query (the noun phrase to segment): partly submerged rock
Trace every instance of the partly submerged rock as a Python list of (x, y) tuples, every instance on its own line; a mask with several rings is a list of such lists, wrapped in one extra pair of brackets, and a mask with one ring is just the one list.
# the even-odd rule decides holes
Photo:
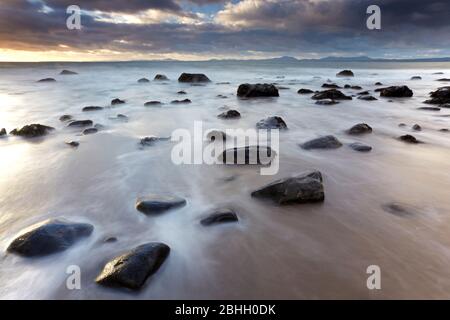
[(171, 101), (171, 104), (188, 104), (192, 102), (190, 99), (184, 99), (182, 100), (175, 100)]
[(84, 112), (97, 111), (103, 110), (104, 108), (100, 106), (85, 106), (87, 107), (83, 107), (82, 111)]
[(7, 251), (13, 253), (28, 257), (44, 256), (47, 255), (65, 250), (82, 238), (89, 236), (93, 232), (93, 227), (91, 224), (81, 223), (74, 223), (69, 221), (58, 219), (53, 219), (34, 226), (31, 230), (24, 233), (18, 237), (8, 246)]
[(300, 94), (310, 94), (314, 93), (314, 91), (309, 89), (302, 88), (298, 90), (297, 93)]
[(125, 101), (118, 98), (116, 98), (111, 101), (111, 105), (113, 105), (124, 104), (125, 102)]
[(136, 82), (141, 83), (148, 83), (151, 81), (149, 79), (145, 78), (141, 78)]
[(59, 120), (62, 122), (66, 122), (67, 121), (72, 120), (73, 117), (70, 115), (66, 114), (61, 116), (60, 116)]
[(413, 76), (409, 79), (412, 80), (421, 80), (423, 79), (419, 76)]
[(73, 71), (67, 70), (62, 70), (60, 73), (60, 75), (77, 75), (78, 73)]
[(210, 82), (210, 79), (204, 74), (183, 73), (182, 73), (178, 79), (179, 82), (195, 83), (204, 82)]
[(407, 134), (408, 135), (403, 135), (398, 138), (400, 140), (407, 143), (416, 144), (421, 143), (421, 141), (417, 140), (414, 136)]
[(436, 90), (432, 92), (430, 92), (430, 95), (431, 99), (425, 101), (425, 103), (432, 104), (436, 104), (443, 105), (449, 103), (450, 103), (450, 86), (444, 86), (446, 87), (441, 87)]
[(170, 140), (170, 137), (160, 137), (152, 136), (148, 136), (143, 138), (140, 140), (140, 145), (145, 147), (146, 146), (152, 146), (157, 142), (161, 141), (165, 141)]
[(177, 196), (165, 195), (151, 194), (144, 197), (139, 197), (136, 202), (136, 209), (141, 212), (147, 215), (159, 214), (168, 210), (186, 205), (186, 200)]
[(383, 97), (412, 97), (413, 95), (413, 91), (406, 86), (392, 86), (384, 88), (380, 89), (382, 90), (376, 89), (380, 91), (380, 96)]
[(169, 80), (167, 76), (162, 74), (157, 74), (156, 76), (155, 74), (154, 80), (157, 81), (165, 81)]
[(325, 83), (320, 87), (324, 88), (333, 89), (339, 89), (342, 88), (338, 85), (334, 83)]
[(223, 151), (221, 155), (218, 158), (220, 162), (227, 164), (252, 165), (266, 165), (270, 164), (273, 159), (276, 155), (276, 153), (273, 149), (268, 146), (261, 146), (257, 145), (255, 146), (250, 146), (230, 148)]
[(438, 79), (435, 81), (444, 82), (450, 82), (450, 78), (440, 78), (442, 79)]
[(416, 109), (419, 109), (417, 110), (433, 111), (439, 111), (442, 109), (438, 107), (420, 107)]
[(31, 124), (29, 125), (25, 125), (25, 126), (21, 128), (17, 128), (11, 131), (10, 134), (27, 138), (31, 138), (43, 136), (47, 134), (55, 128), (52, 127), (39, 124)]
[(80, 127), (91, 126), (93, 125), (93, 121), (91, 120), (75, 120), (73, 121), (72, 121), (66, 126), (71, 127)]
[(348, 130), (347, 131), (348, 134), (356, 135), (361, 134), (372, 133), (372, 129), (368, 124), (364, 123), (360, 123), (355, 125)]
[(296, 176), (278, 180), (271, 183), (251, 193), (251, 196), (271, 199), (281, 205), (292, 203), (305, 203), (324, 202), (324, 191), (322, 175), (319, 171), (312, 171), (314, 172), (304, 173)]
[(98, 129), (94, 127), (90, 128), (88, 128), (83, 130), (82, 134), (85, 135), (93, 134), (98, 132)]
[(212, 212), (208, 213), (207, 217), (203, 218), (200, 222), (202, 225), (207, 226), (224, 223), (233, 222), (237, 222), (238, 220), (237, 214), (236, 214), (234, 210), (227, 208), (222, 208), (215, 210)]
[(7, 135), (6, 129), (4, 128), (3, 127), (0, 131), (0, 137), (2, 137), (6, 135)]
[(414, 131), (421, 131), (422, 129), (420, 125), (416, 124), (414, 124), (412, 128)]
[(43, 78), (45, 79), (41, 79), (36, 82), (55, 82), (57, 81), (53, 78)]
[(360, 95), (359, 94), (358, 99), (368, 101), (372, 101), (379, 100), (371, 95)]
[(154, 242), (144, 244), (137, 247), (132, 250), (117, 257), (108, 262), (104, 267), (102, 271), (96, 278), (96, 282), (102, 285), (114, 287), (121, 287), (136, 290), (142, 287), (147, 279), (157, 271), (167, 258), (170, 252), (170, 247), (163, 243)]
[(263, 119), (257, 122), (256, 127), (258, 129), (278, 129), (282, 130), (287, 129), (287, 126), (285, 122), (281, 117), (277, 116), (272, 116), (265, 119)]
[(326, 135), (328, 136), (323, 136), (306, 142), (302, 144), (300, 144), (300, 147), (306, 150), (319, 149), (334, 149), (338, 148), (342, 146), (342, 143), (335, 137), (331, 135)]
[(236, 110), (228, 110), (218, 115), (218, 118), (225, 119), (233, 119), (240, 118), (241, 116), (241, 114)]
[(354, 75), (354, 73), (350, 70), (343, 70), (339, 72), (335, 75), (338, 77), (353, 77)]
[(315, 101), (315, 104), (318, 105), (332, 105), (339, 104), (339, 101), (334, 100), (330, 99), (321, 99), (323, 100), (319, 100)]
[(320, 91), (315, 93), (311, 98), (315, 100), (329, 99), (334, 100), (352, 100), (352, 97), (348, 96), (347, 96), (340, 91), (335, 89), (330, 89), (328, 90)]
[(182, 95), (186, 95), (187, 94), (186, 91), (182, 90), (181, 90), (177, 92), (177, 94)]
[(77, 147), (79, 146), (79, 142), (77, 141), (68, 141), (64, 143), (67, 145), (73, 147)]
[(144, 105), (145, 106), (159, 106), (163, 104), (159, 101), (147, 101), (149, 102), (145, 102)]
[(279, 95), (278, 89), (277, 89), (275, 85), (271, 84), (263, 83), (265, 84), (251, 84), (245, 83), (247, 84), (243, 84), (239, 85), (237, 92), (237, 96), (243, 98), (269, 97), (278, 97)]
[(368, 152), (372, 150), (372, 147), (359, 142), (356, 142), (349, 144), (350, 148), (351, 148), (356, 151), (361, 152)]
[(394, 215), (402, 217), (414, 215), (416, 215), (419, 211), (418, 209), (414, 207), (409, 205), (396, 202), (392, 202), (390, 203), (386, 203), (381, 206), (383, 210)]

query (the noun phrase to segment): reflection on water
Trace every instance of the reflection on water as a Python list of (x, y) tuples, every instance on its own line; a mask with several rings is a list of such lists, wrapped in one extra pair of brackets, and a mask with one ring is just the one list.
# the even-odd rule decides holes
[[(30, 123), (43, 123), (57, 129), (43, 140), (30, 142), (11, 136), (0, 139), (0, 249), (4, 252), (11, 240), (25, 227), (50, 217), (63, 216), (71, 220), (89, 222), (96, 226), (93, 235), (65, 252), (41, 259), (26, 259), (1, 253), (0, 298), (121, 298), (125, 299), (194, 298), (447, 298), (450, 287), (450, 205), (449, 134), (437, 130), (450, 127), (449, 118), (436, 116), (433, 112), (416, 110), (429, 92), (443, 84), (435, 82), (432, 72), (443, 71), (449, 76), (449, 65), (442, 65), (429, 69), (413, 65), (401, 70), (377, 69), (355, 69), (355, 79), (335, 79), (337, 68), (308, 68), (291, 65), (246, 65), (151, 63), (147, 64), (101, 64), (64, 66), (79, 72), (78, 76), (56, 76), (63, 66), (46, 65), (3, 69), (0, 78), (0, 126), (9, 130)], [(175, 166), (169, 158), (173, 143), (167, 141), (142, 149), (137, 146), (140, 138), (151, 135), (166, 137), (179, 127), (192, 131), (194, 121), (202, 120), (204, 129), (253, 128), (257, 121), (272, 115), (282, 116), (290, 129), (280, 134), (280, 172), (275, 176), (260, 176), (258, 167), (190, 165)], [(108, 259), (128, 249), (149, 241), (163, 241), (172, 248), (170, 258), (139, 293), (131, 293), (102, 288), (92, 281)], [(310, 169), (318, 169), (324, 174), (325, 203), (279, 207), (248, 196), (252, 190), (273, 180)], [(364, 90), (374, 90), (376, 80), (388, 85), (407, 84), (414, 92), (414, 97), (390, 102), (386, 99), (370, 102), (355, 99), (332, 106), (317, 106), (309, 97), (295, 93), (302, 87), (317, 90), (329, 78), (341, 85), (348, 83), (362, 86)], [(187, 206), (156, 217), (147, 217), (134, 210), (135, 199), (142, 194), (168, 192), (184, 197), (188, 200)], [(276, 82), (290, 89), (281, 91), (279, 99), (237, 100), (234, 93), (241, 82)], [(198, 222), (206, 210), (221, 205), (234, 207), (241, 218), (238, 224), (204, 228)], [(105, 126), (97, 135), (80, 136), (78, 130), (68, 129), (57, 119), (63, 114), (70, 114), (79, 119), (90, 119)], [(328, 151), (303, 151), (297, 144), (324, 134), (333, 134), (345, 144), (341, 149)], [(205, 72), (214, 82), (206, 86), (191, 86), (175, 82), (180, 72)], [(382, 291), (374, 292), (366, 289), (366, 267), (372, 264), (380, 265), (382, 274)], [(82, 290), (69, 291), (65, 288), (66, 268), (72, 264), (80, 265), (82, 272)], [(344, 130), (359, 122), (366, 122), (374, 128), (372, 135), (349, 137)], [(383, 204), (402, 203), (415, 209), (413, 215), (398, 216), (383, 210)], [(124, 99), (128, 103), (97, 112), (83, 113), (80, 108), (89, 105), (108, 106), (113, 97)], [(242, 119), (227, 121), (216, 118), (224, 105), (239, 110)], [(137, 84), (137, 78), (151, 78), (157, 73), (165, 73), (173, 81), (162, 83)], [(393, 138), (410, 132), (426, 143), (419, 145), (404, 144)], [(346, 144), (359, 141), (374, 147), (371, 153), (353, 152)], [(189, 105), (169, 105), (181, 89), (193, 103)], [(166, 104), (160, 107), (143, 107), (144, 101), (159, 100)], [(57, 83), (35, 83), (38, 78), (56, 77)], [(63, 143), (68, 140), (80, 141), (80, 146), (74, 150)], [(110, 236), (118, 237), (118, 242), (104, 244), (102, 240)], [(128, 115), (128, 121), (113, 120), (118, 113)], [(422, 125), (422, 132), (412, 132), (411, 127), (415, 123)], [(423, 81), (408, 81), (412, 75), (422, 75)], [(406, 123), (407, 127), (399, 128), (398, 123)], [(345, 89), (346, 95), (357, 92)]]

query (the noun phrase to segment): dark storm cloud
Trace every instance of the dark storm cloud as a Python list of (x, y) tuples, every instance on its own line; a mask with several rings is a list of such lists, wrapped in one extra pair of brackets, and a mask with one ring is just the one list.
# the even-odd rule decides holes
[(104, 12), (122, 12), (128, 14), (136, 14), (148, 9), (170, 14), (174, 17), (196, 19), (197, 13), (182, 10), (183, 4), (190, 3), (201, 5), (224, 3), (220, 0), (192, 0), (185, 2), (180, 0), (132, 1), (98, 0), (90, 1), (48, 0), (44, 3), (54, 11), (43, 10), (42, 3), (36, 2), (3, 0), (0, 6), (0, 47), (35, 50), (58, 49), (58, 45), (64, 44), (75, 50), (92, 50), (105, 49), (129, 52), (222, 54), (237, 55), (252, 51), (279, 54), (331, 53), (381, 55), (386, 52), (419, 55), (429, 49), (450, 55), (450, 27), (448, 21), (450, 17), (450, 1), (438, 0), (386, 0), (378, 2), (382, 13), (382, 31), (371, 31), (366, 28), (366, 8), (375, 2), (371, 0), (284, 0), (280, 1), (268, 0), (244, 0), (226, 4), (213, 21), (207, 20), (187, 24), (182, 20), (166, 19), (146, 24), (116, 24), (109, 21), (98, 21), (93, 16), (82, 15), (83, 31), (71, 31), (66, 28), (66, 5), (77, 4), (84, 10), (98, 10)]

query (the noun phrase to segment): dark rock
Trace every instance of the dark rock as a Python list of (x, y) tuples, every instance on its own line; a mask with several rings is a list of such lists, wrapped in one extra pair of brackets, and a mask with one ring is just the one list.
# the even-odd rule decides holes
[(344, 88), (346, 89), (361, 90), (362, 88), (361, 86), (355, 85), (346, 84), (345, 86), (344, 84)]
[(211, 213), (209, 213), (207, 217), (203, 218), (200, 222), (201, 224), (205, 226), (209, 226), (215, 224), (225, 223), (232, 222), (237, 222), (238, 220), (237, 214), (231, 209), (226, 208), (223, 208), (215, 210)]
[(325, 136), (314, 139), (306, 142), (302, 144), (300, 144), (300, 147), (306, 150), (317, 149), (334, 149), (338, 148), (342, 146), (342, 143), (335, 137), (331, 135), (327, 135), (329, 136)]
[(228, 98), (226, 95), (218, 94), (216, 97), (224, 99)]
[(191, 100), (189, 99), (186, 99), (182, 100), (175, 100), (171, 101), (171, 104), (187, 104), (191, 103)]
[(31, 125), (26, 125), (23, 127), (19, 129), (15, 129), (10, 132), (10, 134), (27, 138), (31, 138), (43, 136), (50, 132), (51, 131), (55, 129), (52, 127), (39, 124), (29, 124)]
[(210, 79), (204, 74), (196, 74), (186, 73), (182, 73), (178, 79), (179, 82), (195, 83), (202, 82), (210, 82)]
[(350, 148), (351, 148), (356, 151), (361, 152), (370, 152), (372, 149), (372, 147), (359, 142), (356, 142), (349, 144)]
[(104, 266), (103, 270), (97, 277), (95, 281), (102, 285), (112, 287), (122, 287), (134, 290), (140, 289), (148, 278), (156, 272), (164, 262), (170, 253), (170, 248), (166, 244), (154, 242), (141, 245), (128, 252), (117, 257), (110, 261)]
[(419, 211), (417, 209), (411, 206), (404, 204), (393, 202), (391, 203), (384, 204), (380, 207), (385, 211), (392, 214), (403, 217), (412, 215), (416, 215)]
[(124, 104), (125, 102), (125, 101), (118, 98), (116, 98), (111, 101), (111, 105), (113, 105)]
[(399, 141), (400, 140), (407, 143), (416, 144), (421, 142), (414, 137), (414, 136), (407, 134), (408, 135), (403, 135), (399, 137)]
[(150, 82), (150, 80), (146, 78), (142, 78), (138, 80), (138, 83), (146, 83)]
[(96, 111), (103, 110), (104, 108), (100, 106), (87, 106), (82, 109), (83, 112)]
[(169, 80), (167, 76), (162, 74), (157, 74), (156, 76), (155, 74), (154, 80), (159, 81), (165, 81)]
[(379, 86), (384, 85), (380, 82), (377, 82), (373, 85)]
[(217, 139), (220, 140), (225, 141), (227, 137), (226, 133), (222, 131), (213, 129), (213, 130), (208, 131), (206, 135), (206, 139), (210, 141), (216, 141)]
[(334, 100), (352, 100), (352, 97), (344, 95), (341, 91), (334, 89), (328, 89), (330, 90), (320, 91), (315, 93), (311, 98), (315, 100), (329, 99)]
[(116, 118), (117, 117), (119, 119), (127, 120), (128, 118), (129, 117), (123, 114), (117, 114)]
[(261, 129), (287, 129), (287, 126), (285, 122), (281, 117), (277, 116), (273, 116), (265, 119), (260, 120), (256, 125), (256, 128)]
[(56, 219), (51, 219), (35, 227), (31, 230), (19, 236), (8, 246), (7, 251), (13, 253), (28, 257), (44, 256), (47, 255), (65, 250), (82, 238), (89, 236), (93, 230), (93, 226), (85, 223), (73, 223), (68, 221)]
[(150, 194), (150, 195), (143, 197), (138, 198), (136, 202), (136, 209), (141, 212), (147, 215), (152, 215), (161, 213), (168, 210), (180, 207), (186, 205), (186, 200), (180, 197), (174, 196), (159, 195), (155, 194)]
[(68, 125), (68, 127), (80, 127), (91, 126), (93, 125), (93, 121), (91, 120), (77, 120), (70, 122)]
[(324, 192), (322, 174), (318, 171), (314, 171), (312, 172), (298, 175), (293, 177), (277, 180), (251, 193), (251, 196), (256, 197), (269, 198), (281, 205), (292, 203), (307, 203), (324, 202)]
[(378, 100), (378, 99), (370, 95), (362, 95), (358, 96), (358, 99), (368, 101), (373, 101)]
[(153, 106), (159, 105), (163, 104), (159, 101), (149, 101), (145, 103), (144, 106)]
[(226, 85), (230, 84), (230, 82), (217, 82), (216, 85)]
[(119, 240), (115, 237), (106, 237), (108, 238), (104, 239), (104, 242), (107, 243), (113, 243), (118, 241)]
[(218, 115), (218, 118), (225, 119), (233, 119), (240, 118), (241, 116), (241, 114), (236, 110), (228, 110)]
[(438, 131), (443, 132), (449, 132), (450, 130), (446, 128), (441, 128), (443, 129), (439, 129)]
[(406, 127), (406, 124), (405, 123), (401, 123), (397, 125), (400, 127)]
[(369, 91), (363, 91), (358, 93), (356, 94), (358, 95), (369, 95)]
[(53, 78), (46, 78), (38, 80), (38, 82), (55, 82), (57, 81)]
[(420, 125), (416, 124), (414, 124), (412, 128), (414, 131), (421, 131), (422, 129)]
[(64, 142), (69, 146), (73, 147), (77, 147), (79, 146), (79, 142), (75, 141), (71, 141), (67, 142)]
[(439, 88), (436, 91), (430, 92), (430, 95), (431, 99), (425, 101), (425, 103), (432, 104), (437, 104), (441, 105), (445, 104), (450, 103), (450, 86), (447, 86)]
[(442, 72), (435, 72), (431, 74), (435, 75), (441, 75), (445, 73)]
[(268, 97), (277, 97), (279, 96), (278, 89), (272, 84), (241, 84), (238, 88), (237, 92), (237, 96), (243, 98)]
[(435, 81), (446, 82), (450, 82), (450, 79), (448, 78), (440, 78), (442, 79), (438, 79)]
[(290, 88), (289, 87), (281, 86), (277, 86), (277, 89), (280, 90), (290, 90)]
[(3, 127), (0, 131), (0, 137), (7, 135), (6, 129), (4, 128)]
[(315, 103), (315, 104), (320, 105), (334, 105), (339, 103), (340, 102), (330, 99), (324, 99), (322, 100), (317, 100)]
[(356, 135), (361, 134), (372, 133), (372, 129), (368, 124), (362, 123), (360, 123), (353, 126), (353, 127), (348, 130), (347, 131), (348, 134)]
[(383, 97), (412, 97), (413, 95), (413, 91), (411, 90), (406, 86), (389, 86), (391, 87), (383, 88), (380, 92), (380, 96)]
[(60, 121), (65, 122), (71, 120), (73, 117), (70, 115), (65, 114), (67, 115), (62, 115), (59, 119)]
[(324, 83), (323, 85), (322, 83), (322, 88), (337, 89), (342, 88), (338, 85), (333, 83), (329, 84), (330, 83)]
[(450, 108), (450, 102), (448, 103), (447, 103), (439, 105), (440, 108)]
[(420, 107), (416, 109), (420, 110), (433, 111), (439, 111), (442, 109), (438, 107)]
[(423, 79), (419, 76), (413, 76), (412, 75), (411, 80), (421, 80)]
[(226, 164), (251, 165), (268, 165), (273, 159), (276, 155), (276, 152), (267, 146), (261, 146), (249, 146), (232, 148), (224, 150), (219, 157), (219, 161)]
[(181, 90), (182, 91), (178, 91), (177, 94), (183, 95), (187, 94), (185, 91)]
[(314, 91), (309, 89), (302, 88), (298, 90), (297, 93), (300, 94), (310, 94), (314, 93)]
[(354, 73), (350, 70), (343, 70), (336, 74), (337, 77), (353, 77), (354, 75)]
[(78, 73), (73, 71), (67, 70), (62, 70), (60, 73), (60, 75), (77, 75)]
[(93, 134), (98, 132), (98, 129), (94, 127), (92, 128), (88, 128), (83, 130), (82, 134), (85, 135)]
[(171, 139), (167, 137), (165, 137), (148, 136), (143, 138), (140, 141), (140, 145), (143, 146), (152, 146), (157, 142), (162, 141), (166, 141)]

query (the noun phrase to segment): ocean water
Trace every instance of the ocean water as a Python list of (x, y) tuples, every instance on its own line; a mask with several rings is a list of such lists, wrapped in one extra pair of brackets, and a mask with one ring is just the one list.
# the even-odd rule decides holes
[[(57, 129), (45, 138), (31, 141), (11, 136), (0, 138), (0, 299), (216, 299), (418, 298), (450, 298), (450, 133), (438, 131), (450, 126), (450, 108), (436, 112), (417, 110), (431, 91), (446, 84), (434, 80), (450, 77), (450, 63), (402, 63), (314, 64), (235, 62), (174, 62), (7, 64), (0, 64), (0, 128), (11, 129), (32, 123), (49, 125)], [(194, 121), (202, 121), (205, 129), (254, 128), (256, 122), (271, 115), (282, 116), (290, 129), (280, 133), (279, 172), (274, 176), (262, 176), (256, 166), (174, 165), (170, 157), (174, 143), (167, 141), (142, 149), (138, 139), (150, 135), (169, 137), (175, 129), (184, 128), (193, 131)], [(162, 241), (171, 247), (170, 257), (138, 293), (100, 287), (93, 281), (108, 260), (138, 245), (150, 241)], [(28, 226), (52, 217), (92, 223), (95, 228), (93, 234), (64, 252), (43, 258), (29, 259), (5, 253), (9, 243)], [(279, 206), (250, 197), (251, 191), (273, 180), (312, 169), (320, 170), (324, 176), (325, 203)], [(299, 88), (318, 90), (327, 79), (337, 83), (359, 85), (373, 94), (375, 82), (380, 81), (385, 85), (407, 85), (415, 92), (412, 98), (373, 101), (351, 100), (332, 106), (319, 106), (307, 95), (296, 94)], [(187, 198), (186, 206), (155, 217), (144, 216), (134, 208), (136, 198), (147, 193), (171, 193)], [(280, 98), (244, 100), (236, 98), (237, 86), (245, 82), (275, 82), (288, 89), (280, 90)], [(208, 209), (228, 205), (236, 209), (240, 222), (206, 228), (198, 223)], [(297, 144), (316, 137), (333, 133), (345, 145), (337, 150), (304, 151)], [(82, 136), (79, 129), (69, 129), (58, 118), (64, 114), (71, 114), (77, 119), (90, 119), (104, 126), (97, 134)], [(205, 86), (193, 86), (175, 81), (182, 72), (203, 72), (213, 81)], [(81, 267), (81, 290), (67, 290), (66, 269), (70, 264)], [(367, 290), (368, 265), (378, 265), (381, 270), (381, 290)], [(373, 126), (373, 134), (358, 137), (348, 136), (344, 131), (360, 121)], [(413, 209), (413, 214), (400, 216), (384, 211), (383, 206), (394, 201)], [(125, 99), (127, 103), (95, 112), (82, 112), (80, 108), (90, 105), (108, 106), (113, 98)], [(221, 120), (216, 117), (225, 107), (236, 109), (243, 115), (239, 120)], [(368, 153), (355, 152), (346, 145), (356, 140), (371, 145), (374, 149)], [(426, 143), (416, 145), (405, 144), (394, 138), (410, 133)], [(136, 83), (141, 77), (153, 78), (159, 72), (171, 78), (169, 82)], [(335, 78), (335, 74), (344, 68), (351, 68), (356, 76), (352, 79)], [(170, 100), (191, 98), (191, 105), (170, 105)], [(144, 107), (144, 102), (158, 99), (165, 104), (160, 107)], [(80, 73), (73, 76), (57, 75), (64, 68)], [(63, 143), (76, 139), (81, 145), (74, 150)], [(36, 83), (40, 78), (55, 77), (56, 83)], [(113, 119), (119, 113), (128, 115), (128, 121)], [(104, 243), (103, 239), (117, 236), (117, 243)], [(413, 132), (411, 126), (417, 123), (422, 127), (422, 132)], [(342, 89), (348, 95), (361, 91)], [(422, 80), (409, 80), (414, 75), (422, 76)], [(177, 95), (178, 90), (185, 90), (187, 95)], [(439, 70), (444, 75), (432, 75)]]

